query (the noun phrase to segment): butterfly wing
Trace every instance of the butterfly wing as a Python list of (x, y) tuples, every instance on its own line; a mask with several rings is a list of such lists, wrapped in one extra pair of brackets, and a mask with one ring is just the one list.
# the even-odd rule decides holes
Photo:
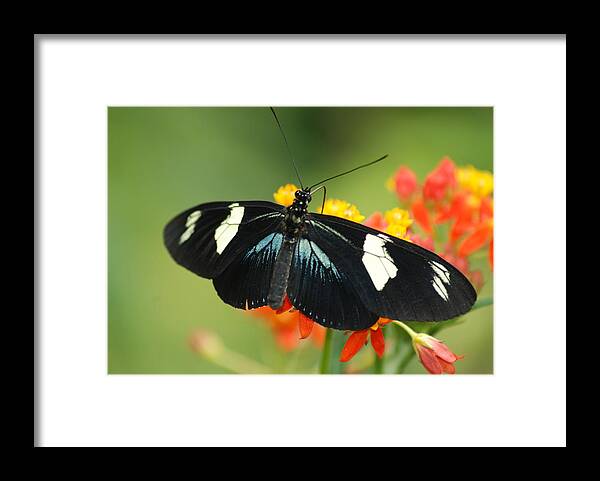
[(163, 235), (166, 248), (176, 262), (199, 276), (212, 279), (222, 274), (231, 263), (252, 249), (268, 235), (276, 231), (282, 220), (284, 208), (277, 204), (261, 201), (240, 201), (238, 202), (213, 202), (199, 205), (183, 212), (166, 225)]
[(283, 234), (280, 230), (267, 234), (258, 241), (237, 253), (225, 270), (213, 279), (213, 283), (220, 298), (226, 303), (234, 307), (242, 309), (254, 309), (268, 304), (267, 298), (273, 274), (274, 264), (283, 242)]
[[(309, 214), (306, 221), (306, 237), (324, 253), (340, 275), (349, 283), (356, 294), (357, 302), (379, 317), (410, 321), (437, 321), (449, 319), (465, 313), (471, 308), (476, 299), (476, 292), (466, 277), (456, 268), (434, 253), (412, 243), (387, 235), (369, 227), (336, 217), (318, 214)], [(320, 300), (317, 304), (320, 312), (327, 312), (327, 308)], [(347, 319), (342, 322), (347, 325)]]
[[(294, 307), (316, 322), (326, 327), (347, 330), (358, 330), (365, 329), (373, 325), (377, 320), (378, 316), (368, 310), (364, 304), (359, 298), (347, 271), (334, 261), (334, 256), (326, 253), (312, 237), (308, 231), (304, 236), (297, 240), (289, 276), (287, 291), (288, 296)], [(344, 248), (338, 244), (337, 249)]]

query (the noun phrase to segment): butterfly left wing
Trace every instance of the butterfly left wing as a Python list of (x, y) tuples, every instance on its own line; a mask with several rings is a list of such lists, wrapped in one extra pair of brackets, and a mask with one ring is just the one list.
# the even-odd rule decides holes
[(436, 254), (413, 243), (399, 239), (363, 225), (340, 218), (321, 214), (308, 214), (306, 222), (306, 237), (316, 244), (335, 266), (338, 272), (347, 278), (362, 304), (377, 316), (406, 321), (437, 321), (449, 319), (466, 313), (476, 300), (476, 292), (471, 284), (459, 270)]
[(238, 201), (236, 202), (213, 202), (199, 205), (181, 213), (166, 225), (163, 235), (167, 249), (176, 262), (199, 276), (212, 279), (220, 275), (241, 254), (256, 246), (263, 238), (277, 229), (283, 217), (283, 207), (274, 203), (262, 201)]
[(283, 243), (283, 234), (279, 228), (273, 232), (268, 233), (256, 243), (250, 245), (235, 256), (224, 271), (213, 279), (213, 284), (220, 298), (226, 303), (234, 307), (242, 309), (254, 309), (268, 304), (268, 294), (273, 275), (274, 264)]

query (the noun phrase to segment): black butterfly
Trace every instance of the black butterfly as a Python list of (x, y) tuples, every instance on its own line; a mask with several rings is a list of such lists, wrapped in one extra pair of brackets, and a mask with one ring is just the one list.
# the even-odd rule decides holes
[(476, 300), (476, 292), (465, 276), (456, 268), (434, 253), (412, 243), (386, 234), (366, 226), (337, 217), (307, 212), (315, 187), (324, 182), (296, 191), (294, 203), (287, 208), (268, 201), (242, 201), (214, 202), (198, 205), (178, 215), (164, 228), (164, 243), (176, 262), (198, 275), (212, 280), (218, 294), (224, 302), (239, 309), (251, 309), (267, 305), (274, 309), (281, 307), (287, 294), (293, 306), (309, 318), (326, 327), (344, 330), (360, 330), (370, 327), (381, 317), (406, 321), (441, 321), (466, 313)]

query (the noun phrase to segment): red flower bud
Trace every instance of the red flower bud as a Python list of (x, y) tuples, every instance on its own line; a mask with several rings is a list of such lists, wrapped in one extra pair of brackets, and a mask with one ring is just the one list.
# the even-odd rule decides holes
[(454, 361), (455, 362), (463, 357), (458, 356), (451, 351), (443, 342), (431, 336), (421, 333), (413, 337), (413, 346), (418, 355), (421, 362), (430, 374), (440, 374), (444, 373), (451, 374), (455, 373)]
[(426, 177), (423, 189), (423, 193), (425, 198), (429, 200), (435, 201), (439, 201), (443, 199), (445, 195), (447, 186), (446, 178), (442, 175), (438, 174), (434, 171)]
[(456, 184), (456, 168), (452, 160), (448, 157), (444, 157), (438, 165), (426, 178), (423, 189), (424, 197), (429, 200), (438, 201), (442, 200), (446, 194), (447, 190), (454, 187)]
[(363, 223), (365, 225), (381, 231), (383, 231), (387, 228), (388, 224), (385, 220), (383, 215), (380, 211), (376, 211), (367, 218)]
[(397, 195), (400, 200), (404, 201), (408, 200), (415, 191), (417, 187), (417, 178), (414, 172), (410, 168), (402, 166), (395, 172), (394, 179), (395, 191)]

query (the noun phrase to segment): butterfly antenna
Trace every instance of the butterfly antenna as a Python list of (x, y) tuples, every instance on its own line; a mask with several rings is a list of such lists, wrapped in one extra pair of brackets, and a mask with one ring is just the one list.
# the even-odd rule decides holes
[(328, 178), (317, 183), (310, 187), (310, 192), (314, 188), (322, 184), (331, 180), (345, 175), (355, 171), (374, 164), (383, 160), (388, 157), (389, 153), (375, 160), (365, 164), (356, 167), (352, 169), (347, 171)]
[(298, 169), (297, 167), (286, 137), (280, 122), (273, 108), (269, 107), (274, 117), (280, 131), (282, 135), (287, 149), (289, 154), (296, 174), (299, 182), (302, 189), (304, 189), (299, 173)]

